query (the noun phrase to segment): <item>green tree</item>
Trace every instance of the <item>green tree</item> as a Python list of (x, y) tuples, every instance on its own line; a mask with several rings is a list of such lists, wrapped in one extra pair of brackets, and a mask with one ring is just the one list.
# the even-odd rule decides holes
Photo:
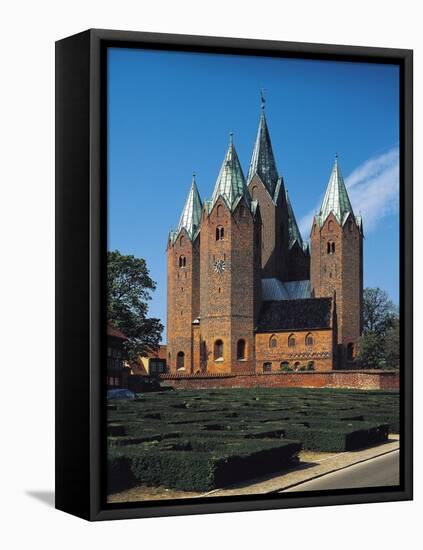
[(394, 368), (398, 369), (400, 362), (400, 328), (399, 321), (397, 318), (394, 322), (392, 327), (388, 329), (385, 335), (385, 352), (386, 368)]
[(145, 260), (131, 255), (122, 255), (118, 250), (108, 252), (107, 269), (107, 317), (109, 322), (124, 333), (128, 339), (125, 343), (125, 350), (127, 358), (132, 359), (158, 349), (163, 327), (159, 319), (147, 317), (148, 303), (151, 299), (151, 291), (155, 290), (156, 284), (150, 277)]
[(399, 325), (398, 312), (396, 307), (389, 297), (387, 293), (379, 288), (365, 288), (363, 295), (363, 333), (359, 343), (359, 352), (358, 357), (361, 362), (363, 368), (373, 368), (377, 369), (390, 368), (399, 368), (399, 362), (400, 345), (399, 336)]
[(379, 288), (365, 288), (363, 294), (363, 332), (366, 333), (371, 332), (384, 334), (388, 329), (392, 327), (394, 322), (398, 315), (396, 306), (390, 299), (386, 291)]

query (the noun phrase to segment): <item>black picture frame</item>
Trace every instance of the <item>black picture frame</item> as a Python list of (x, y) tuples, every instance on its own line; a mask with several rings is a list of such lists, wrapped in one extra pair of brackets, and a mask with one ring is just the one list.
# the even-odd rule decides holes
[[(413, 98), (413, 55), (412, 50), (270, 41), (91, 29), (56, 42), (56, 508), (88, 520), (101, 520), (331, 505), (412, 500), (412, 363), (413, 327), (412, 234)], [(400, 461), (401, 483), (398, 489), (387, 488), (300, 493), (278, 496), (261, 496), (161, 501), (120, 505), (106, 505), (104, 496), (105, 478), (104, 386), (101, 366), (105, 351), (105, 308), (106, 198), (107, 182), (105, 52), (109, 46), (263, 56), (354, 61), (397, 64), (400, 69), (400, 267), (401, 365), (400, 373), (401, 439)]]

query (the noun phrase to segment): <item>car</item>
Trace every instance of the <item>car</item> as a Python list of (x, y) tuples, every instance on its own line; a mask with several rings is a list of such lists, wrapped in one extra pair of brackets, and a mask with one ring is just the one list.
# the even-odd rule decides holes
[(107, 400), (134, 400), (136, 396), (135, 397), (135, 393), (127, 389), (112, 389), (107, 391)]

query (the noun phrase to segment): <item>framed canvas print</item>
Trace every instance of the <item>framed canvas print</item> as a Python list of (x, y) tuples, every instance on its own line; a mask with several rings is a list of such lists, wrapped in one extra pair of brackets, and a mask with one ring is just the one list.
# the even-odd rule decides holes
[(89, 520), (98, 520), (402, 500), (412, 499), (412, 51), (402, 50), (97, 30), (89, 30), (56, 43), (56, 311), (56, 507)]

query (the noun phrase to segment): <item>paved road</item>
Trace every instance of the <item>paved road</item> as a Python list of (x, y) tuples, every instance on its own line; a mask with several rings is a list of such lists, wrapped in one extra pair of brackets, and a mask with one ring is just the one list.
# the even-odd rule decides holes
[(384, 455), (380, 456), (362, 463), (350, 466), (342, 470), (328, 474), (314, 480), (309, 481), (288, 489), (284, 492), (296, 492), (300, 491), (354, 488), (399, 485), (399, 451), (394, 451)]

